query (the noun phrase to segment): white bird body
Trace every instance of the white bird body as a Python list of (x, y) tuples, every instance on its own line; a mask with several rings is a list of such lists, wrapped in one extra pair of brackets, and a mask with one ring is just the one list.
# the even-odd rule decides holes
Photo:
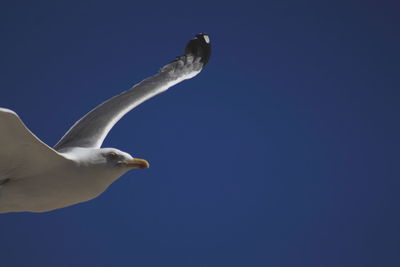
[(77, 148), (65, 153), (59, 153), (62, 158), (48, 161), (46, 167), (28, 175), (22, 175), (0, 187), (0, 212), (21, 211), (42, 212), (61, 208), (93, 199), (103, 192), (117, 179), (130, 169), (126, 168), (108, 168), (100, 164), (95, 164), (96, 154), (94, 149)]
[(111, 148), (100, 148), (105, 137), (118, 120), (139, 104), (184, 80), (189, 79), (198, 74), (207, 62), (210, 55), (210, 48), (208, 35), (200, 34), (186, 45), (185, 55), (162, 68), (160, 72), (119, 95), (112, 98), (95, 108), (76, 123), (53, 148), (49, 147), (28, 130), (15, 112), (8, 109), (0, 108), (0, 213), (25, 211), (34, 212), (44, 212), (68, 206), (93, 199), (103, 192), (117, 179), (132, 168), (147, 168), (149, 164), (145, 160), (134, 158), (127, 153)]

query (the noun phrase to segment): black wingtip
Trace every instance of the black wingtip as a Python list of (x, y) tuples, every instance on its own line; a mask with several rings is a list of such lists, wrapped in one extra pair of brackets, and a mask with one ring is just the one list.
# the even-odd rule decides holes
[(205, 65), (207, 64), (210, 58), (211, 54), (211, 47), (209, 35), (205, 33), (200, 33), (195, 36), (195, 38), (189, 41), (185, 48), (185, 55), (190, 54), (194, 55), (195, 57), (199, 57), (201, 58), (200, 62), (201, 62)]

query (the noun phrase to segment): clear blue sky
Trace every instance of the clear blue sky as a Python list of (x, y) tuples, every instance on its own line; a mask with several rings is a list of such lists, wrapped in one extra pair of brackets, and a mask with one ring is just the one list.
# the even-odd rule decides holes
[(399, 105), (400, 33), (399, 5), (397, 1), (237, 1), (199, 1), (3, 1), (0, 5), (0, 106), (14, 109), (34, 133), (52, 146), (74, 122), (96, 105), (154, 73), (162, 66), (181, 54), (187, 41), (198, 32), (209, 32), (213, 46), (213, 54), (208, 66), (200, 75), (143, 104), (129, 114), (112, 130), (105, 143), (150, 161), (151, 169), (130, 172), (115, 183), (100, 197), (90, 202), (43, 214), (20, 213), (0, 215), (0, 265), (5, 267), (24, 266), (122, 266), (265, 267), (339, 267), (400, 266), (399, 163), (400, 109)]

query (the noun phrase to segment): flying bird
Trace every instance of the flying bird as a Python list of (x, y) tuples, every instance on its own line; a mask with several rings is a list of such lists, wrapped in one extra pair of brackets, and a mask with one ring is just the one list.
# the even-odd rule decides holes
[(30, 131), (14, 111), (4, 108), (0, 108), (0, 213), (15, 212), (44, 212), (65, 207), (90, 200), (96, 197), (106, 190), (111, 184), (129, 170), (139, 168), (148, 168), (149, 164), (146, 160), (133, 157), (129, 154), (114, 148), (101, 148), (103, 142), (111, 128), (129, 111), (150, 98), (185, 80), (192, 78), (201, 72), (202, 68), (207, 64), (211, 54), (211, 46), (209, 36), (203, 33), (195, 36), (186, 46), (183, 55), (161, 68), (159, 72), (135, 85), (130, 89), (107, 100), (88, 113), (74, 124), (53, 148), (45, 144)]

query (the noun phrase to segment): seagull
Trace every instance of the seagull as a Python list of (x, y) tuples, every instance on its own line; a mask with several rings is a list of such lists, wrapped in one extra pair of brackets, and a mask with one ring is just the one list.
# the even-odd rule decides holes
[(14, 111), (4, 108), (0, 108), (0, 213), (17, 212), (47, 212), (90, 200), (100, 195), (115, 181), (129, 170), (149, 168), (149, 164), (146, 160), (133, 157), (129, 154), (114, 148), (102, 148), (102, 143), (113, 126), (128, 112), (145, 101), (181, 82), (197, 75), (207, 63), (211, 54), (211, 46), (209, 37), (205, 32), (197, 35), (187, 43), (183, 55), (161, 68), (159, 72), (135, 85), (130, 89), (109, 99), (96, 107), (75, 123), (66, 133), (53, 148), (45, 144), (30, 131)]

